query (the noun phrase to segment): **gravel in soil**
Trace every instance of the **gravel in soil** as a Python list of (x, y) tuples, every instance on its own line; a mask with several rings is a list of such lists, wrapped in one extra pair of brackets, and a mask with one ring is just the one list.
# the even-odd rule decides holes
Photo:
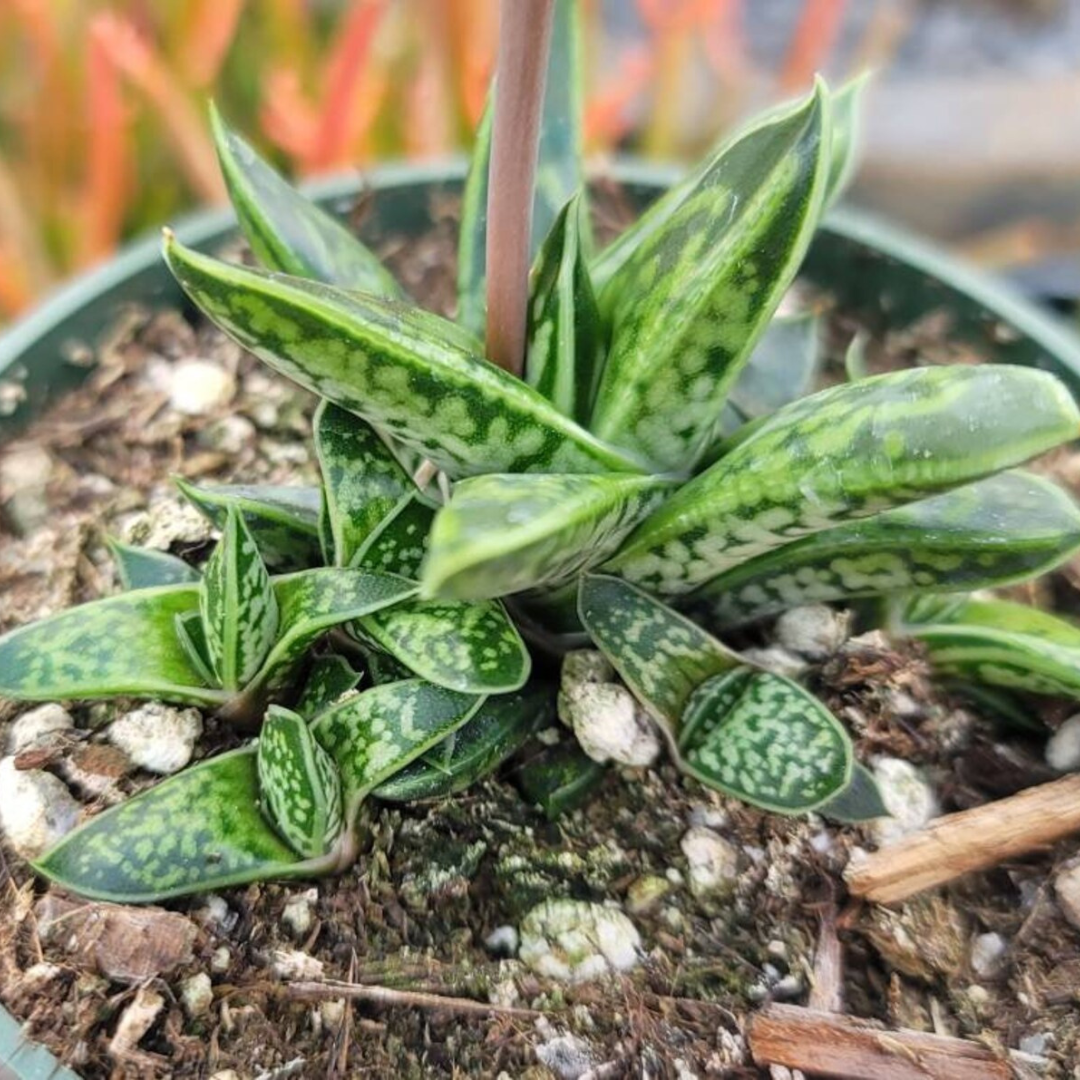
[[(781, 819), (711, 794), (662, 761), (649, 769), (611, 768), (586, 805), (552, 824), (524, 800), (514, 783), (521, 763), (453, 800), (401, 808), (371, 806), (363, 859), (346, 875), (310, 884), (264, 884), (150, 909), (126, 909), (67, 898), (37, 880), (5, 840), (0, 849), (0, 1001), (83, 1077), (560, 1076), (755, 1076), (743, 1035), (746, 1017), (764, 1001), (838, 997), (851, 1014), (1022, 1050), (1047, 1077), (1068, 1077), (1080, 1052), (1080, 933), (1065, 917), (1053, 883), (1076, 848), (1071, 843), (889, 909), (848, 903), (840, 876), (852, 849), (884, 840), (878, 826), (837, 828), (817, 818)], [(1, 450), (0, 630), (109, 592), (117, 583), (103, 541), (107, 533), (198, 559), (212, 538), (172, 490), (167, 477), (299, 483), (316, 478), (308, 444), (311, 398), (273, 376), (216, 332), (177, 313), (129, 313), (100, 352), (87, 383), (46, 413), (25, 436)], [(901, 824), (999, 797), (1055, 775), (1042, 761), (1042, 735), (1002, 733), (932, 687), (918, 652), (873, 634), (854, 637), (808, 667), (808, 680), (852, 730), (860, 759), (877, 765)], [(618, 907), (641, 937), (632, 969), (573, 984), (538, 974), (514, 954), (531, 910), (564, 900)], [(105, 741), (103, 728), (132, 702), (74, 707), (74, 724), (19, 752), (16, 768), (49, 770), (71, 784), (89, 814), (153, 782)], [(438, 208), (435, 231), (421, 242), (384, 245), (407, 285), (436, 309), (452, 303), (452, 206)], [(500, 1011), (480, 1016), (448, 1006), (386, 1006), (363, 1001), (301, 999), (289, 987), (297, 981), (336, 980), (493, 1003)], [(911, 349), (945, 357), (944, 327), (923, 326), (872, 344), (875, 364), (904, 363)], [(818, 942), (838, 932), (845, 960), (838, 984), (814, 964)], [(208, 716), (196, 756), (214, 753), (234, 739)], [(838, 315), (830, 321), (830, 349), (839, 357), (854, 327)], [(1074, 569), (1054, 582), (1054, 595), (1073, 604)], [(1039, 718), (1057, 727), (1068, 711), (1049, 704)], [(0, 720), (10, 721), (28, 708), (0, 702)], [(1054, 470), (1069, 479), (1076, 463), (1062, 457)], [(773, 644), (763, 631), (749, 645)]]

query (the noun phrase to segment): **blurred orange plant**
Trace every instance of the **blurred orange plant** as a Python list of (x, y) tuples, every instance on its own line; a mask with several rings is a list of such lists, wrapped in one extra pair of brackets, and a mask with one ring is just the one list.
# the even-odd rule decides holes
[[(218, 201), (223, 195), (203, 114), (206, 97), (215, 96), (229, 119), (300, 176), (393, 156), (418, 157), (449, 153), (466, 144), (482, 110), (494, 54), (497, 0), (176, 0), (4, 0), (0, 5), (0, 319), (16, 314), (61, 277), (107, 256), (123, 238), (199, 201)], [(777, 88), (789, 93), (829, 59), (847, 0), (805, 0), (781, 72), (757, 72), (743, 38), (747, 0), (636, 0), (630, 13), (641, 23), (642, 35), (623, 42), (606, 30), (601, 0), (581, 0), (589, 56), (603, 56), (608, 72), (590, 64), (586, 122), (589, 145), (598, 152), (625, 143), (637, 129), (644, 153), (664, 157), (685, 149), (686, 78), (693, 61), (706, 64), (713, 93), (705, 139)]]

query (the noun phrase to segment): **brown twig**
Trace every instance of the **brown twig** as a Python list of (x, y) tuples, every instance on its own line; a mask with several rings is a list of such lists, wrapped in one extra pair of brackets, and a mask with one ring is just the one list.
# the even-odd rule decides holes
[(1080, 775), (1074, 775), (1029, 789), (1004, 799), (937, 819), (921, 831), (878, 852), (852, 861), (844, 875), (852, 895), (884, 903), (901, 901), (924, 890), (947, 883), (964, 874), (994, 866), (1006, 860), (1032, 852), (1080, 830)]
[(748, 1028), (749, 1047), (758, 1066), (779, 1065), (816, 1075), (820, 1074), (850, 1080), (1009, 1080), (1014, 1075), (1010, 1063), (984, 1046), (967, 1040), (901, 1029), (886, 1030), (869, 1021), (790, 1005), (770, 1004), (752, 1018)]
[(486, 263), (487, 271), (487, 322), (486, 351), (489, 360), (514, 374), (520, 374), (524, 363), (527, 316), (529, 253), (533, 196), (545, 78), (553, 22), (554, 0), (501, 0), (498, 57), (487, 213)]
[(285, 992), (289, 997), (312, 1000), (343, 998), (347, 1000), (360, 1000), (375, 1004), (433, 1010), (443, 1010), (461, 1013), (493, 1014), (523, 1018), (533, 1018), (542, 1014), (536, 1010), (488, 1003), (472, 999), (393, 989), (386, 987), (327, 980), (320, 982), (293, 982), (286, 985)]
[(842, 1012), (844, 1007), (843, 982), (844, 959), (842, 946), (837, 933), (835, 905), (830, 901), (822, 912), (820, 930), (814, 957), (812, 983), (808, 1001), (809, 1008), (828, 1012)]

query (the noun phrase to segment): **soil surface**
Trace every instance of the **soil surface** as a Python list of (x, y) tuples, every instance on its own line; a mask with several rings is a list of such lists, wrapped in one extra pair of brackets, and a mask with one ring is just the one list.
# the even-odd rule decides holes
[[(746, 1042), (746, 1020), (765, 1002), (839, 1001), (848, 1014), (1017, 1050), (1030, 1076), (1080, 1077), (1080, 936), (1055, 901), (1054, 875), (1076, 850), (1075, 841), (888, 909), (850, 901), (841, 876), (853, 848), (874, 848), (891, 826), (839, 827), (818, 818), (785, 819), (721, 798), (662, 763), (650, 769), (609, 769), (584, 806), (551, 823), (516, 787), (521, 762), (454, 799), (406, 807), (369, 806), (367, 850), (352, 871), (317, 883), (263, 884), (148, 909), (116, 908), (63, 896), (35, 877), (6, 841), (0, 849), (0, 1001), (82, 1077), (552, 1077), (757, 1077)], [(89, 380), (0, 453), (3, 538), (0, 547), (0, 631), (117, 588), (104, 538), (112, 534), (198, 560), (211, 542), (209, 527), (171, 489), (169, 475), (212, 481), (312, 482), (316, 475), (308, 444), (312, 400), (200, 322), (174, 312), (129, 314), (97, 356)], [(920, 770), (886, 793), (912, 817), (973, 806), (1056, 776), (1042, 760), (1046, 732), (1069, 714), (1054, 702), (1031, 707), (1032, 732), (1006, 732), (933, 686), (918, 651), (873, 633), (838, 639), (831, 656), (805, 665), (807, 681), (853, 732), (859, 759), (888, 773), (900, 760)], [(573, 985), (538, 974), (514, 955), (517, 932), (534, 906), (559, 897), (608, 904), (626, 914), (641, 938), (634, 968)], [(68, 784), (90, 814), (152, 783), (106, 740), (103, 729), (132, 702), (71, 707), (77, 728), (45, 750), (16, 758), (18, 768), (48, 769)], [(395, 271), (429, 306), (446, 311), (453, 297), (453, 227), (448, 221), (421, 242), (383, 244)], [(944, 319), (868, 342), (872, 367), (953, 360)], [(706, 880), (687, 858), (695, 838), (732, 857), (727, 870)], [(352, 999), (303, 985), (331, 979), (395, 992)], [(828, 348), (837, 364), (857, 326), (832, 312)], [(191, 402), (191, 360), (214, 367), (214, 395)], [(236, 742), (208, 715), (196, 758)], [(1074, 569), (1053, 579), (1054, 595), (1073, 607)], [(3, 723), (27, 711), (26, 706), (0, 702)], [(1061, 458), (1057, 471), (1075, 480), (1072, 458)], [(767, 647), (773, 635), (764, 629), (747, 644)], [(821, 962), (839, 941), (840, 967)]]

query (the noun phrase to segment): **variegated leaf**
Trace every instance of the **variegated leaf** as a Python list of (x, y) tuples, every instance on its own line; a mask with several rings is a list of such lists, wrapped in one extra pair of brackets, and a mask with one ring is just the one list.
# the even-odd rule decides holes
[(414, 678), (414, 673), (389, 654), (372, 647), (366, 651), (366, 667), (372, 684), (377, 686)]
[(474, 715), (484, 699), (443, 689), (419, 680), (408, 680), (374, 687), (323, 713), (315, 722), (312, 729), (319, 743), (334, 759), (342, 779), (346, 821), (352, 821), (361, 802), (370, 792), (463, 725)]
[[(583, 103), (580, 17), (577, 0), (556, 0), (542, 108), (531, 231), (531, 250), (534, 255), (551, 229), (561, 208), (584, 183), (583, 156)], [(486, 318), (486, 273), (487, 209), (494, 94), (489, 94), (488, 102), (477, 129), (464, 192), (461, 218), (458, 269), (458, 322), (479, 337), (484, 333)]]
[(623, 580), (603, 575), (589, 574), (581, 579), (579, 606), (581, 620), (596, 646), (603, 652), (632, 692), (669, 730), (678, 733), (684, 709), (693, 691), (708, 678), (743, 667), (742, 659), (694, 623)]
[(280, 635), (253, 683), (271, 689), (279, 688), (287, 681), (310, 646), (326, 631), (407, 599), (416, 594), (416, 584), (395, 575), (363, 570), (335, 568), (322, 568), (274, 578), (273, 586), (280, 614)]
[(961, 592), (1006, 585), (1048, 572), (1080, 548), (1080, 510), (1061, 488), (1034, 475), (1018, 471), (1001, 474), (937, 496), (808, 536), (738, 565), (687, 596), (685, 607), (707, 611), (711, 620), (725, 627), (801, 605), (896, 593)]
[(333, 654), (316, 657), (312, 662), (293, 710), (306, 719), (311, 720), (337, 702), (343, 695), (356, 687), (362, 677), (343, 656)]
[(687, 703), (678, 739), (684, 769), (707, 786), (777, 813), (802, 813), (824, 806), (850, 785), (853, 761), (851, 743), (845, 731), (825, 706), (793, 681), (771, 673), (742, 668), (713, 677), (698, 686)]
[(669, 596), (685, 594), (737, 565), (802, 537), (964, 484), (1018, 464), (1080, 433), (1080, 412), (1063, 384), (1049, 374), (1013, 366), (975, 365), (904, 370), (828, 389), (791, 404), (764, 420), (717, 463), (688, 483), (638, 528), (608, 568), (653, 592)]
[(183, 247), (167, 235), (164, 254), (175, 276), (192, 300), (229, 335), (282, 374), (360, 416), (453, 475), (499, 472), (576, 472), (641, 471), (636, 458), (603, 443), (565, 417), (532, 388), (482, 358), (481, 344), (450, 322), (419, 309), (214, 260)]
[(279, 616), (277, 600), (267, 571), (251, 534), (237, 508), (230, 505), (221, 539), (207, 562), (200, 590), (200, 607), (208, 657), (222, 687), (231, 691), (240, 690), (252, 680), (261, 667), (277, 637)]
[(344, 825), (341, 781), (332, 758), (317, 742), (306, 720), (296, 713), (276, 705), (270, 705), (261, 727), (257, 747), (257, 759), (261, 807), (276, 831), (295, 852), (305, 858), (317, 858), (328, 853), (341, 834)]
[(217, 686), (217, 679), (209, 658), (201, 611), (197, 609), (175, 615), (175, 628), (178, 639), (188, 659), (207, 686)]
[(115, 563), (122, 587), (126, 590), (132, 590), (198, 582), (200, 578), (199, 570), (181, 559), (166, 552), (130, 545), (108, 537), (107, 542)]
[(236, 485), (198, 486), (179, 478), (173, 479), (186, 499), (219, 528), (224, 529), (229, 506), (234, 506), (239, 510), (263, 557), (269, 567), (276, 570), (297, 570), (319, 565), (320, 557), (317, 522), (321, 492), (315, 487), (263, 485)]
[(410, 600), (359, 619), (365, 637), (393, 656), (413, 673), (441, 687), (472, 694), (501, 694), (520, 688), (528, 677), (531, 667), (529, 653), (501, 604), (495, 601), (473, 602), (430, 600)]
[(199, 610), (199, 587), (192, 585), (178, 585), (133, 591), (73, 608), (0, 636), (0, 697), (22, 700), (98, 699), (122, 695), (151, 697), (169, 701), (219, 705), (228, 697), (221, 689), (208, 685), (176, 635), (176, 618)]
[(719, 157), (669, 219), (640, 245), (603, 289), (601, 307), (611, 320), (611, 343), (590, 426), (599, 437), (641, 453), (663, 470), (688, 469), (715, 438), (726, 396), (793, 278), (818, 221), (828, 179), (829, 101), (819, 86), (802, 107), (754, 128)]
[(850, 80), (834, 93), (832, 99), (832, 133), (828, 183), (827, 204), (834, 202), (842, 195), (850, 182), (858, 165), (860, 148), (860, 134), (863, 118), (864, 95), (870, 79), (869, 73), (864, 73)]
[(422, 572), (422, 596), (470, 599), (490, 598), (565, 581), (615, 552), (636, 523), (670, 492), (673, 483), (662, 479), (627, 476), (594, 476), (580, 475), (532, 476), (495, 474), (466, 480), (455, 485), (451, 500), (436, 515)]
[(935, 671), (964, 679), (1031, 693), (1080, 699), (1080, 628), (1052, 614), (1020, 604), (1001, 600), (970, 600), (947, 613), (947, 621), (924, 625), (908, 624), (904, 631), (923, 644)]
[(544, 747), (523, 764), (517, 775), (522, 792), (530, 802), (539, 806), (549, 820), (553, 821), (583, 805), (599, 786), (606, 771), (605, 767), (587, 756), (573, 739), (548, 747)]
[(223, 177), (242, 228), (255, 255), (266, 268), (346, 288), (388, 297), (401, 297), (401, 291), (393, 277), (373, 253), (344, 226), (297, 191), (246, 142), (224, 123), (215, 107), (210, 108), (211, 125)]
[(540, 252), (531, 277), (528, 316), (526, 379), (564, 414), (582, 424), (588, 422), (600, 377), (604, 346), (604, 334), (596, 298), (589, 278), (583, 245), (583, 196), (579, 193), (563, 208)]
[(416, 493), (416, 487), (378, 433), (359, 417), (324, 400), (317, 409), (313, 423), (315, 446), (322, 474), (328, 527), (333, 541), (333, 562), (340, 567), (357, 565), (360, 551), (368, 537), (407, 499)]
[(242, 748), (193, 766), (141, 794), (90, 818), (43, 855), (34, 867), (47, 878), (85, 897), (128, 903), (144, 903), (266, 879), (313, 876), (330, 868), (317, 861), (304, 861), (280, 840), (260, 813), (256, 755), (254, 748)]
[(357, 554), (356, 563), (366, 568), (394, 573), (419, 581), (422, 562), (426, 554), (431, 526), (435, 516), (435, 509), (417, 492), (402, 501), (393, 513), (387, 516), (372, 533)]
[[(493, 772), (525, 743), (532, 733), (554, 718), (554, 698), (550, 688), (541, 685), (488, 698), (471, 720), (427, 754), (393, 776), (373, 791), (374, 797), (388, 801), (401, 802), (444, 797), (463, 790)], [(438, 761), (428, 760), (445, 747), (448, 752)]]
[(873, 775), (866, 767), (855, 760), (848, 785), (837, 794), (816, 809), (818, 813), (830, 819), (844, 823), (858, 823), (890, 815)]

